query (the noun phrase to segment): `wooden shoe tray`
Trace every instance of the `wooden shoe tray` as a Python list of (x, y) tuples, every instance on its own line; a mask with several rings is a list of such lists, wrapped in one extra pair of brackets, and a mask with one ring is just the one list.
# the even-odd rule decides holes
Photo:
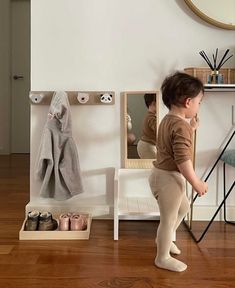
[[(26, 219), (25, 219), (19, 232), (19, 240), (85, 240), (89, 239), (91, 226), (92, 218), (90, 214), (83, 213), (81, 214), (87, 215), (87, 228), (86, 230), (78, 231), (61, 231), (57, 229), (58, 230), (50, 231), (28, 231), (24, 230)], [(58, 219), (57, 217), (53, 217), (58, 223)]]

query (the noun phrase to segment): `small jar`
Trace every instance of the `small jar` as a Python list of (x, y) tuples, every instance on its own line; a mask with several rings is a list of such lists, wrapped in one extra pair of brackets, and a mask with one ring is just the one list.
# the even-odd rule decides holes
[(217, 70), (213, 70), (209, 76), (208, 74), (208, 84), (222, 84), (223, 82), (223, 75)]

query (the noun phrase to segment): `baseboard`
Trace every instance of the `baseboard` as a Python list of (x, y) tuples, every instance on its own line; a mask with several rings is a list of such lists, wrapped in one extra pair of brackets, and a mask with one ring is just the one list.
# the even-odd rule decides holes
[[(208, 221), (212, 218), (218, 207), (214, 206), (197, 206), (193, 207), (193, 220), (200, 221)], [(227, 218), (231, 220), (231, 221), (235, 221), (235, 207), (233, 206), (228, 206), (226, 210)], [(224, 220), (223, 215), (223, 208), (221, 208), (214, 220), (215, 221), (222, 221)]]

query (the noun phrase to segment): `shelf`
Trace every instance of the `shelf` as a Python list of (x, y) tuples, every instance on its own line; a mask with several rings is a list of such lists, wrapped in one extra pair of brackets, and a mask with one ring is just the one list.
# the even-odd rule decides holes
[(205, 91), (210, 92), (234, 92), (235, 90), (235, 84), (205, 84), (204, 87)]
[(154, 197), (120, 197), (119, 200), (118, 207), (119, 211), (119, 215), (134, 215), (139, 216), (143, 215), (154, 216), (159, 216), (159, 209), (157, 203), (157, 201), (155, 201)]
[[(211, 75), (212, 70), (208, 67), (188, 67), (184, 69), (185, 72), (190, 75), (196, 77), (202, 81), (203, 84), (207, 86), (208, 80), (209, 75)], [(221, 68), (220, 71), (221, 76), (222, 74), (223, 79), (223, 83), (233, 83), (232, 85), (235, 85), (235, 68)], [(229, 85), (231, 84), (221, 84), (224, 85)], [(216, 88), (218, 88), (217, 86), (216, 84)], [(213, 83), (212, 85), (214, 85)], [(219, 86), (221, 86), (220, 84)], [(227, 89), (226, 87), (225, 89)], [(220, 89), (219, 91), (221, 91)]]
[(24, 221), (20, 231), (19, 232), (19, 240), (87, 240), (89, 239), (91, 226), (92, 218), (90, 214), (87, 214), (87, 228), (86, 230), (78, 231), (59, 231), (58, 229), (53, 231), (28, 231), (24, 230), (26, 219)]

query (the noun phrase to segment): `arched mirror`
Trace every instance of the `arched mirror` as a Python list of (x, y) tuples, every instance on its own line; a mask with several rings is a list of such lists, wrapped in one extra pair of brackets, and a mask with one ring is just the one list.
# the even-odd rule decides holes
[(222, 0), (224, 1), (218, 0), (185, 0), (186, 4), (191, 8), (191, 10), (204, 20), (211, 24), (212, 24), (218, 27), (226, 29), (235, 30), (235, 0)]
[(124, 127), (124, 140), (125, 168), (152, 168), (152, 163), (156, 156), (156, 140), (157, 130), (159, 122), (159, 91), (133, 91), (131, 92), (124, 92), (124, 113), (123, 117)]

